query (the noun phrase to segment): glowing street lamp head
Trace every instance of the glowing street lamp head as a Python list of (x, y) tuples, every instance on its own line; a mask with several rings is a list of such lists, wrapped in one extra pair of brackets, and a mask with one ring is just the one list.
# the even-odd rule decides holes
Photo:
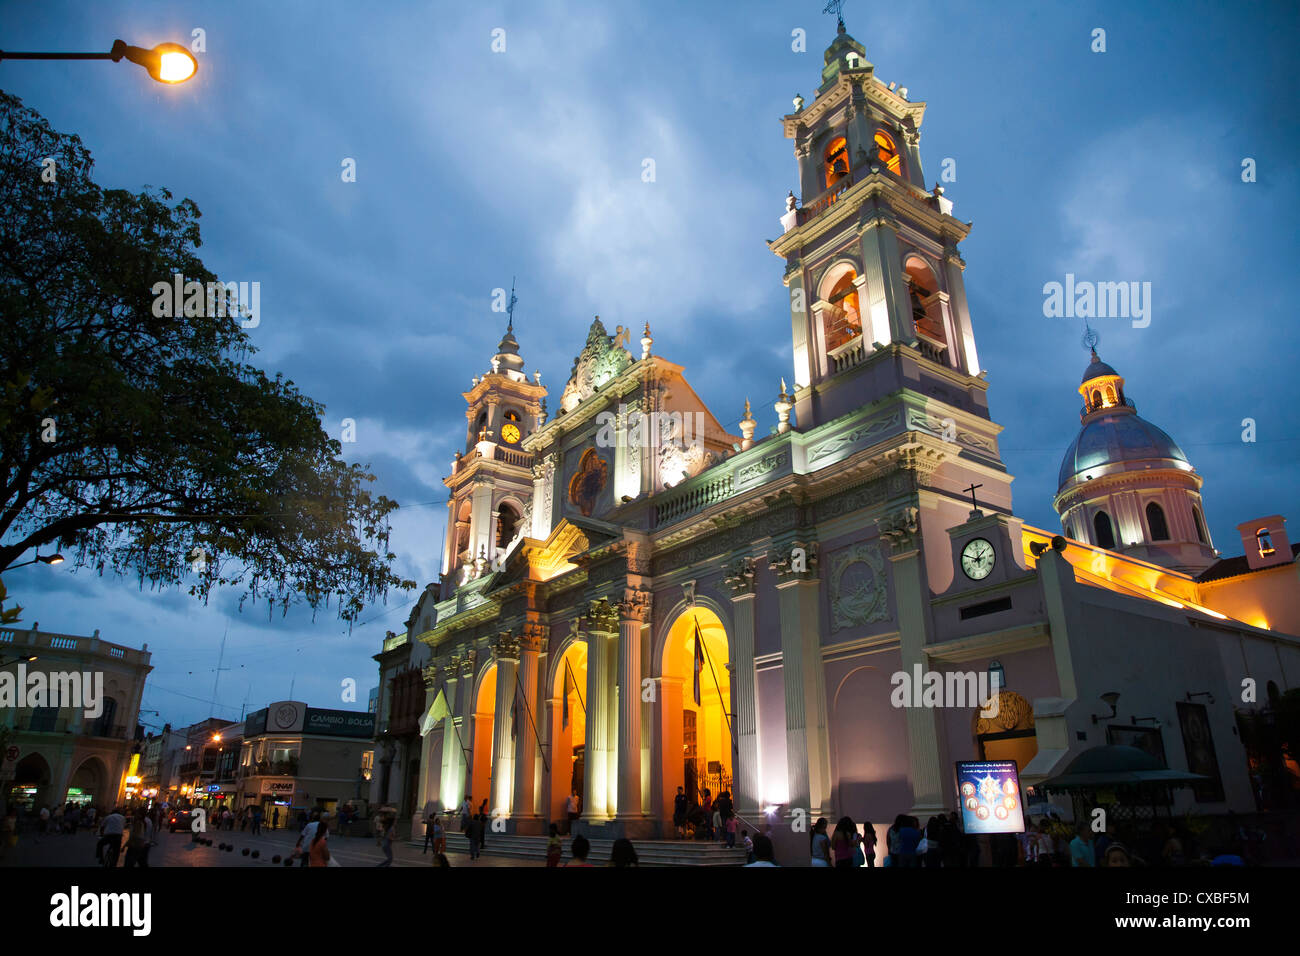
[(113, 45), (112, 54), (115, 61), (124, 58), (145, 68), (151, 77), (156, 81), (171, 84), (183, 83), (193, 77), (197, 70), (197, 62), (189, 50), (179, 44), (173, 43), (162, 43), (150, 50), (125, 44), (122, 40), (116, 40)]

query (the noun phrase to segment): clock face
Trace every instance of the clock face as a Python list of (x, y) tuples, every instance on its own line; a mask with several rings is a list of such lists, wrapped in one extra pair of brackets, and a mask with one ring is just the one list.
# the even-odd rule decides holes
[(507, 423), (502, 427), (502, 437), (504, 441), (510, 444), (516, 444), (520, 439), (520, 430), (515, 424)]
[(961, 567), (967, 577), (973, 580), (982, 580), (990, 574), (995, 564), (995, 551), (990, 542), (982, 538), (975, 538), (966, 543), (961, 552)]

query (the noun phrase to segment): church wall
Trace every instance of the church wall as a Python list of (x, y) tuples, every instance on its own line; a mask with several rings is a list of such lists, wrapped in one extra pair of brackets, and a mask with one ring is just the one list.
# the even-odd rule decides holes
[(755, 687), (756, 700), (759, 764), (758, 770), (760, 806), (786, 803), (789, 798), (787, 767), (786, 725), (783, 671), (779, 657), (757, 664)]
[(1243, 709), (1254, 709), (1255, 703), (1242, 701), (1243, 681), (1248, 678), (1255, 680), (1256, 703), (1263, 705), (1267, 704), (1266, 686), (1271, 679), (1282, 693), (1300, 685), (1300, 644), (1288, 644), (1214, 629), (1210, 631), (1217, 641), (1226, 682), (1233, 691), (1233, 702)]
[(779, 614), (779, 598), (775, 588), (776, 578), (765, 561), (757, 563), (755, 571), (755, 641), (754, 652), (756, 657), (781, 653), (781, 640)]
[(1235, 732), (1234, 702), (1240, 695), (1227, 681), (1215, 633), (1203, 628), (1191, 627), (1174, 615), (1164, 619), (1157, 610), (1145, 614), (1110, 604), (1108, 593), (1097, 591), (1096, 602), (1083, 601), (1069, 624), (1069, 640), (1080, 702), (1095, 701), (1095, 713), (1104, 714), (1107, 706), (1099, 699), (1102, 692), (1119, 692), (1119, 718), (1088, 727), (1089, 741), (1078, 748), (1105, 744), (1105, 724), (1130, 725), (1134, 717), (1157, 717), (1169, 767), (1180, 770), (1189, 770), (1176, 704), (1190, 692), (1210, 692), (1215, 699), (1212, 705), (1202, 696), (1194, 701), (1206, 705), (1214, 751), (1226, 801), (1196, 803), (1190, 789), (1176, 791), (1175, 812), (1219, 813), (1229, 809), (1249, 813), (1255, 806), (1248, 780), (1245, 750)]
[(1203, 603), (1228, 616), (1252, 625), (1300, 636), (1300, 564), (1291, 563), (1241, 576), (1203, 584), (1199, 586)]
[(897, 815), (912, 805), (914, 796), (909, 777), (910, 761), (905, 710), (891, 706), (891, 677), (901, 666), (898, 648), (862, 653), (825, 663), (832, 784), (831, 799), (837, 815), (849, 815), (858, 825), (870, 820), (881, 834)]

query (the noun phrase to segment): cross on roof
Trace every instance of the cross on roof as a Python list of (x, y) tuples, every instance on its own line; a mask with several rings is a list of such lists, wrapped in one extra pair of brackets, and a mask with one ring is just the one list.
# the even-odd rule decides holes
[(842, 11), (845, 0), (828, 0), (823, 12), (825, 14), (832, 14), (836, 15), (838, 21), (838, 25), (843, 28), (843, 20)]
[(972, 510), (977, 512), (978, 508), (975, 492), (977, 488), (981, 488), (983, 484), (974, 484), (974, 483), (964, 490), (970, 494), (972, 501)]

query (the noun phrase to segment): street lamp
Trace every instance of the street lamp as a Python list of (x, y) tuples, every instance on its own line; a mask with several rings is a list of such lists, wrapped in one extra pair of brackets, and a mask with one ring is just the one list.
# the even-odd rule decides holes
[(34, 654), (17, 657), (7, 661), (0, 661), (0, 667), (5, 667), (15, 663), (29, 663), (34, 662), (39, 658)]
[(170, 84), (182, 83), (193, 77), (197, 70), (197, 61), (189, 50), (179, 44), (167, 42), (150, 49), (129, 45), (120, 39), (115, 41), (109, 53), (69, 53), (0, 51), (0, 60), (12, 59), (33, 60), (111, 60), (119, 63), (123, 58), (144, 68), (155, 81)]
[(63, 563), (65, 559), (61, 554), (57, 553), (53, 555), (43, 556), (37, 555), (31, 560), (11, 565), (5, 570), (10, 570), (36, 563), (41, 563), (49, 565), (55, 565)]

